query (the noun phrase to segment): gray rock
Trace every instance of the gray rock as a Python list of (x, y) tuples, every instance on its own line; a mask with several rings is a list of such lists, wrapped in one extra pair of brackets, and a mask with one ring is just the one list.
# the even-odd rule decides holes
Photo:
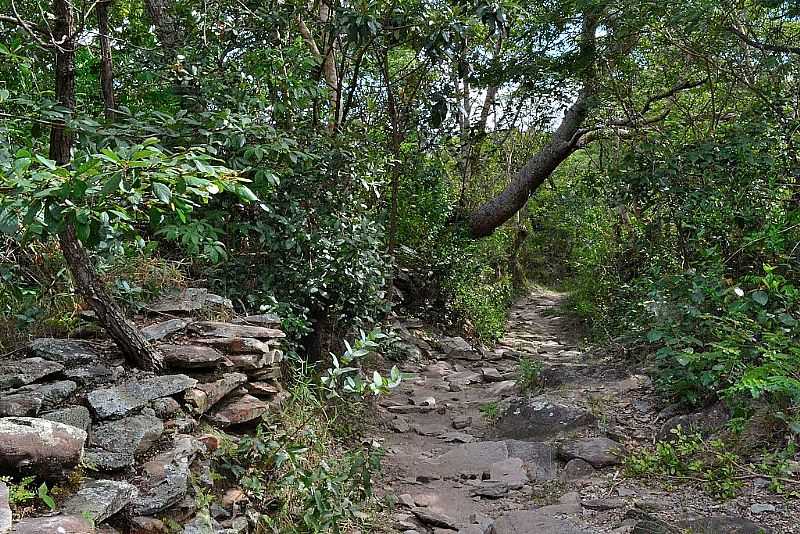
[(454, 520), (447, 516), (433, 511), (426, 508), (416, 507), (418, 508), (412, 508), (411, 512), (424, 524), (434, 527), (440, 527), (453, 530), (457, 530), (458, 528)]
[(577, 527), (568, 521), (554, 518), (551, 511), (542, 509), (530, 511), (516, 511), (505, 514), (496, 520), (490, 532), (494, 534), (588, 534), (590, 533)]
[(42, 384), (32, 384), (10, 391), (0, 398), (0, 416), (16, 416), (20, 417), (35, 416), (39, 413), (40, 409), (47, 409), (54, 408), (70, 396), (77, 388), (77, 383), (70, 381), (59, 381), (54, 383)]
[(507, 495), (509, 491), (509, 486), (507, 482), (495, 480), (486, 480), (481, 482), (478, 486), (470, 491), (470, 495), (493, 499), (501, 498)]
[(622, 508), (624, 508), (627, 504), (625, 500), (620, 498), (603, 498), (599, 499), (592, 499), (584, 501), (581, 503), (584, 508), (597, 511), (604, 511)]
[(68, 339), (40, 338), (32, 341), (28, 348), (34, 355), (50, 361), (61, 363), (68, 367), (83, 364), (95, 363), (102, 359), (101, 355), (95, 351), (93, 347), (86, 341)]
[(192, 388), (187, 390), (184, 397), (187, 404), (192, 411), (198, 415), (204, 413), (224, 398), (230, 393), (247, 382), (247, 376), (241, 373), (229, 373), (224, 375), (221, 379), (211, 382), (199, 384)]
[(0, 534), (5, 534), (11, 529), (12, 521), (12, 514), (9, 501), (9, 490), (5, 483), (0, 480)]
[(543, 396), (539, 396), (532, 399), (523, 399), (512, 403), (497, 423), (496, 430), (500, 436), (509, 438), (525, 440), (540, 440), (550, 438), (565, 432), (586, 426), (594, 422), (594, 415), (582, 408), (550, 400)]
[(453, 418), (452, 423), (452, 427), (457, 430), (461, 430), (468, 427), (472, 424), (472, 417), (468, 416), (458, 416)]
[(77, 382), (82, 385), (115, 382), (119, 377), (122, 371), (122, 367), (111, 367), (107, 365), (99, 364), (94, 365), (83, 365), (64, 371), (64, 376)]
[(581, 459), (574, 459), (569, 461), (568, 461), (561, 475), (561, 479), (566, 482), (580, 480), (594, 476), (595, 470), (593, 466), (587, 462)]
[(149, 341), (157, 341), (171, 335), (182, 331), (188, 326), (189, 322), (182, 319), (176, 318), (152, 324), (141, 329), (142, 335)]
[(506, 440), (506, 445), (509, 451), (509, 457), (513, 457), (520, 458), (525, 464), (529, 479), (537, 481), (551, 480), (556, 478), (557, 466), (555, 461), (556, 453), (554, 447), (546, 443), (538, 442), (532, 442), (513, 440)]
[(281, 338), (285, 337), (285, 333), (280, 330), (258, 326), (243, 325), (230, 323), (209, 321), (199, 321), (201, 322), (192, 323), (189, 328), (205, 336), (209, 336), (227, 338), (249, 338), (264, 339)]
[(156, 416), (162, 419), (167, 419), (181, 410), (180, 404), (176, 400), (171, 397), (165, 397), (152, 401), (151, 406)]
[(193, 438), (189, 436), (178, 436), (173, 449), (157, 456), (152, 460), (144, 464), (142, 477), (136, 484), (139, 490), (139, 495), (133, 499), (132, 503), (127, 507), (134, 516), (154, 515), (178, 503), (187, 494), (190, 474), (190, 465), (197, 453), (202, 450), (202, 446)]
[(460, 337), (444, 337), (439, 340), (439, 344), (442, 351), (448, 359), (460, 359), (474, 361), (480, 360), (482, 356), (478, 351), (473, 348), (470, 344)]
[(431, 406), (427, 406), (413, 405), (410, 404), (406, 405), (391, 405), (386, 408), (390, 413), (399, 414), (426, 413), (434, 411), (435, 407)]
[(91, 518), (95, 523), (99, 523), (112, 516), (127, 506), (138, 493), (136, 487), (124, 481), (106, 480), (94, 480), (85, 482), (77, 492), (63, 503), (61, 507), (62, 513)]
[(501, 397), (506, 397), (514, 395), (519, 391), (518, 387), (515, 380), (503, 380), (505, 381), (498, 382), (491, 385), (488, 389), (492, 396)]
[(462, 432), (455, 431), (453, 432), (447, 432), (437, 436), (445, 442), (450, 443), (470, 443), (474, 442), (478, 439), (469, 434)]
[(503, 375), (495, 368), (481, 368), (481, 374), (484, 382), (499, 382), (503, 381)]
[(235, 319), (231, 322), (238, 324), (248, 324), (260, 326), (278, 326), (281, 324), (281, 320), (278, 315), (270, 313), (265, 313), (263, 314), (247, 315), (247, 316)]
[(11, 534), (42, 534), (46, 533), (69, 534), (95, 534), (95, 528), (89, 521), (81, 516), (71, 515), (58, 515), (54, 516), (24, 519), (14, 525)]
[(45, 477), (61, 474), (63, 470), (75, 467), (80, 461), (87, 433), (73, 426), (37, 418), (1, 418), (0, 423), (0, 470), (32, 472)]
[(559, 454), (566, 460), (577, 458), (584, 460), (596, 468), (600, 468), (619, 464), (624, 454), (624, 449), (622, 445), (610, 439), (603, 437), (598, 437), (570, 442), (563, 444), (559, 450)]
[(720, 517), (711, 517), (679, 522), (679, 528), (687, 529), (694, 534), (772, 534), (773, 530), (757, 524), (745, 518), (729, 516), (722, 516)]
[(775, 505), (762, 503), (758, 503), (751, 505), (750, 509), (751, 513), (756, 514), (776, 512), (776, 508)]
[(203, 288), (187, 288), (179, 291), (172, 291), (146, 307), (149, 311), (157, 313), (188, 313), (200, 310), (205, 307), (209, 294), (207, 289)]
[[(269, 343), (254, 338), (244, 337), (212, 337), (210, 338), (196, 338), (191, 341), (194, 343), (210, 346), (229, 354), (245, 354), (249, 353), (262, 354), (266, 354), (271, 353), (272, 349)], [(273, 360), (268, 362), (269, 364), (278, 362)]]
[(269, 404), (257, 398), (250, 395), (243, 395), (243, 396), (225, 401), (219, 405), (207, 416), (210, 421), (216, 425), (224, 427), (252, 422), (258, 419), (269, 410)]
[(411, 427), (409, 423), (405, 418), (401, 417), (396, 417), (388, 422), (389, 428), (395, 432), (400, 433), (405, 433), (410, 431)]
[(33, 357), (20, 360), (6, 360), (0, 361), (0, 366), (2, 366), (3, 372), (0, 376), (0, 391), (27, 385), (64, 370), (64, 366), (56, 362), (46, 360), (40, 357)]
[(42, 415), (40, 418), (73, 426), (84, 431), (88, 430), (91, 423), (91, 416), (89, 410), (83, 406), (72, 406), (52, 411)]
[(131, 466), (135, 463), (134, 456), (146, 452), (163, 435), (164, 427), (162, 421), (156, 417), (148, 415), (138, 415), (102, 424), (94, 428), (90, 441), (90, 447), (86, 452), (86, 462), (98, 470), (117, 470)]
[(164, 344), (158, 346), (164, 356), (164, 362), (167, 366), (179, 369), (189, 369), (212, 368), (216, 367), (221, 363), (224, 358), (223, 354), (213, 348), (208, 346)]
[(490, 479), (504, 482), (508, 485), (510, 489), (520, 489), (529, 481), (523, 461), (519, 458), (508, 458), (508, 459), (492, 463), (490, 467)]
[(489, 473), (492, 464), (508, 459), (508, 449), (503, 441), (484, 441), (461, 445), (421, 465), (420, 468), (445, 477), (456, 477), (464, 475), (481, 478), (485, 473)]
[(189, 523), (184, 526), (183, 534), (217, 534), (222, 532), (222, 526), (212, 517), (206, 513), (200, 513)]
[(472, 371), (462, 371), (449, 374), (443, 379), (452, 386), (462, 387), (462, 388), (470, 384), (482, 383), (482, 378), (480, 374)]
[(174, 395), (192, 387), (198, 382), (194, 379), (181, 374), (160, 376), (139, 380), (130, 381), (114, 387), (92, 391), (88, 394), (87, 399), (95, 413), (100, 419), (124, 416), (136, 409), (144, 406), (151, 401), (158, 398)]

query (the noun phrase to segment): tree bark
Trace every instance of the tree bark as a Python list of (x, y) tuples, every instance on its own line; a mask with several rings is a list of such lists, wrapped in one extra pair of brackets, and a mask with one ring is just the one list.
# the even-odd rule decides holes
[(116, 104), (113, 87), (113, 65), (109, 34), (108, 12), (111, 0), (100, 0), (96, 7), (96, 12), (98, 24), (101, 53), (100, 78), (102, 95), (104, 104), (104, 112), (107, 120), (113, 121), (116, 108)]
[(165, 59), (170, 60), (176, 55), (180, 42), (180, 36), (177, 28), (174, 11), (174, 6), (172, 0), (145, 0), (146, 9), (155, 29), (156, 35), (162, 47), (165, 54)]
[[(163, 364), (160, 353), (148, 344), (136, 327), (129, 322), (98, 279), (88, 254), (78, 238), (73, 224), (68, 221), (58, 236), (61, 249), (77, 290), (95, 312), (99, 320), (128, 359), (133, 363), (147, 370), (159, 370)], [(75, 22), (71, 0), (53, 0), (53, 11), (56, 16), (53, 27), (53, 41), (58, 44), (55, 49), (55, 82), (56, 98), (60, 106), (72, 112), (75, 107)], [(70, 164), (73, 138), (66, 126), (66, 118), (55, 123), (51, 131), (49, 157), (59, 165)]]
[(589, 102), (593, 91), (588, 87), (584, 87), (580, 92), (575, 103), (566, 112), (564, 118), (550, 140), (512, 179), (508, 185), (502, 192), (479, 207), (469, 217), (468, 223), (470, 235), (475, 238), (485, 237), (491, 234), (523, 207), (530, 196), (577, 147), (575, 138), (589, 110)]

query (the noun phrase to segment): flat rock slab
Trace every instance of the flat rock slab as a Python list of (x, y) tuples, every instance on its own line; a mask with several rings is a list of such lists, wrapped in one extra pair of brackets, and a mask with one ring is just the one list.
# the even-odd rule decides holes
[(181, 374), (176, 375), (167, 375), (132, 381), (110, 388), (94, 390), (88, 394), (87, 400), (97, 416), (101, 419), (124, 416), (136, 409), (140, 408), (155, 399), (180, 393), (194, 386), (198, 381)]
[(454, 520), (444, 514), (438, 513), (428, 509), (419, 507), (420, 508), (412, 508), (411, 512), (424, 524), (433, 527), (438, 527), (457, 531), (458, 527)]
[(184, 330), (190, 323), (183, 319), (176, 318), (152, 324), (141, 329), (142, 335), (149, 341), (157, 341)]
[(0, 361), (0, 366), (2, 366), (3, 372), (0, 376), (0, 391), (12, 388), (16, 388), (27, 385), (59, 372), (65, 368), (62, 364), (44, 359), (40, 357), (33, 357), (20, 360), (8, 360)]
[(208, 419), (215, 424), (225, 427), (233, 425), (248, 423), (258, 419), (269, 410), (269, 404), (249, 394), (223, 402), (213, 412), (208, 415)]
[(190, 465), (202, 446), (193, 438), (189, 436), (178, 436), (173, 449), (157, 456), (152, 460), (144, 464), (142, 476), (136, 484), (140, 492), (126, 508), (135, 516), (145, 516), (157, 514), (179, 502), (187, 494), (190, 475)]
[(564, 432), (586, 426), (594, 422), (594, 416), (585, 409), (550, 400), (544, 397), (536, 397), (532, 399), (523, 399), (512, 403), (496, 425), (496, 432), (503, 437), (525, 440), (529, 439), (542, 440), (556, 436)]
[(722, 516), (720, 517), (712, 517), (680, 522), (679, 527), (686, 529), (695, 534), (771, 534), (773, 530), (759, 525), (746, 518), (740, 517)]
[(159, 299), (155, 302), (146, 307), (148, 310), (155, 313), (189, 313), (201, 310), (206, 307), (215, 306), (232, 309), (232, 304), (230, 300), (215, 294), (209, 293), (207, 289), (203, 288), (186, 288), (178, 292), (174, 292)]
[(71, 406), (49, 412), (40, 416), (44, 419), (73, 426), (87, 432), (91, 424), (91, 416), (89, 410), (83, 406)]
[(191, 342), (211, 346), (227, 353), (237, 354), (246, 353), (268, 353), (272, 350), (269, 343), (252, 337), (211, 337), (209, 338), (195, 338)]
[(236, 324), (223, 322), (205, 321), (201, 321), (190, 324), (190, 329), (203, 335), (208, 336), (227, 338), (249, 338), (264, 339), (281, 338), (285, 337), (285, 333), (280, 330), (266, 327)]
[(480, 483), (480, 485), (470, 491), (471, 495), (483, 497), (485, 498), (496, 499), (504, 497), (508, 494), (510, 488), (506, 482), (495, 480), (485, 480)]
[(57, 362), (69, 367), (82, 364), (95, 363), (103, 358), (90, 344), (85, 341), (68, 339), (44, 338), (40, 338), (32, 341), (29, 346), (29, 350), (36, 356), (50, 361)]
[(138, 495), (138, 491), (136, 487), (124, 481), (106, 480), (94, 480), (83, 483), (79, 490), (62, 504), (61, 509), (62, 513), (91, 518), (95, 523), (99, 523), (120, 511), (131, 502), (134, 497)]
[(509, 457), (516, 458), (520, 458), (524, 463), (530, 480), (543, 481), (555, 479), (557, 475), (556, 450), (552, 445), (540, 442), (532, 442), (513, 440), (506, 440), (506, 444), (509, 452)]
[(115, 382), (119, 377), (122, 371), (122, 367), (112, 367), (102, 364), (87, 364), (72, 368), (64, 371), (64, 376), (82, 385), (98, 384), (101, 383), (105, 384)]
[(184, 397), (191, 410), (197, 414), (202, 414), (220, 401), (227, 395), (234, 390), (247, 382), (247, 376), (241, 373), (228, 373), (218, 380), (213, 382), (198, 384), (194, 387), (187, 390)]
[(493, 534), (590, 534), (589, 531), (583, 530), (577, 527), (568, 521), (556, 518), (546, 512), (535, 511), (518, 511), (509, 513), (502, 516), (496, 520), (490, 532)]
[(596, 468), (600, 468), (620, 464), (624, 454), (624, 447), (620, 444), (608, 438), (603, 437), (599, 437), (563, 443), (558, 452), (564, 459), (569, 460), (577, 458), (584, 460)]
[(218, 366), (224, 360), (224, 355), (220, 352), (213, 348), (208, 346), (163, 344), (158, 347), (164, 355), (164, 362), (167, 366), (180, 369), (192, 369), (213, 368)]
[(31, 384), (8, 392), (0, 397), (0, 416), (5, 417), (14, 416), (18, 417), (35, 416), (43, 409), (50, 409), (58, 405), (68, 398), (77, 388), (77, 383), (70, 381), (59, 381), (54, 383), (42, 384)]
[(508, 456), (508, 449), (504, 441), (484, 441), (464, 444), (421, 465), (421, 469), (428, 469), (432, 472), (445, 477), (474, 476), (480, 478), (485, 473), (489, 473), (492, 464), (506, 460)]
[(164, 426), (161, 420), (151, 415), (138, 415), (113, 421), (99, 425), (94, 428), (89, 442), (91, 447), (86, 451), (86, 462), (95, 469), (112, 471), (131, 466), (135, 463), (135, 455), (146, 452), (160, 438), (164, 431)]
[(523, 461), (519, 458), (508, 458), (508, 459), (492, 463), (490, 467), (490, 480), (500, 481), (506, 483), (510, 489), (521, 489), (529, 480)]
[(69, 534), (95, 534), (95, 529), (93, 524), (84, 517), (77, 515), (55, 515), (57, 516), (25, 519), (15, 524), (10, 534), (42, 534), (46, 533)]
[(80, 461), (87, 435), (84, 431), (72, 426), (48, 420), (35, 418), (1, 418), (0, 423), (0, 470), (31, 472), (47, 477), (53, 474), (60, 474), (63, 470), (75, 467)]

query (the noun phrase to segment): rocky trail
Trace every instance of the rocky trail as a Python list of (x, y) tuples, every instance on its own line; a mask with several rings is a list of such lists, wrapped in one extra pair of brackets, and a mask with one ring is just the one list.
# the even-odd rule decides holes
[[(399, 329), (411, 353), (417, 356), (402, 365), (401, 371), (415, 375), (379, 404), (379, 438), (387, 451), (382, 480), (382, 493), (397, 502), (387, 530), (409, 534), (460, 532), (466, 534), (514, 534), (645, 533), (699, 532), (720, 534), (769, 532), (776, 533), (798, 532), (796, 503), (767, 492), (765, 479), (749, 480), (740, 497), (724, 502), (714, 500), (695, 487), (671, 484), (669, 480), (645, 480), (625, 478), (622, 465), (626, 452), (653, 439), (678, 423), (718, 424), (724, 417), (716, 406), (698, 414), (676, 415), (672, 408), (663, 409), (649, 378), (640, 370), (627, 368), (624, 362), (581, 350), (574, 325), (556, 313), (563, 295), (539, 291), (518, 301), (511, 311), (506, 335), (494, 350), (474, 349), (461, 338), (433, 338), (420, 330), (421, 324), (407, 323)], [(540, 389), (523, 395), (515, 381), (520, 357), (529, 357), (541, 363)]]

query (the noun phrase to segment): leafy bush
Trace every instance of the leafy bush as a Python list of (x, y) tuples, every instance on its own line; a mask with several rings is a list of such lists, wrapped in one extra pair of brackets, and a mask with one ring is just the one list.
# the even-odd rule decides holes
[(522, 393), (532, 393), (537, 391), (541, 386), (541, 374), (543, 367), (542, 362), (530, 356), (524, 356), (519, 359), (517, 374), (516, 383)]

